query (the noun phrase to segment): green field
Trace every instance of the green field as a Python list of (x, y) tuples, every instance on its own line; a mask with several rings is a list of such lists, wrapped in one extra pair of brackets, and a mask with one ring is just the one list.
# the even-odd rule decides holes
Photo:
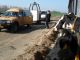
[(65, 14), (57, 11), (53, 11), (50, 13), (52, 14), (50, 15), (55, 17), (56, 16), (61, 16)]

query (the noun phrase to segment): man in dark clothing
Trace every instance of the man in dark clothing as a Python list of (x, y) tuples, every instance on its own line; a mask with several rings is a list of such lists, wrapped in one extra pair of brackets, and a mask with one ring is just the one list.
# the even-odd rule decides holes
[(46, 28), (49, 28), (49, 25), (51, 14), (49, 10), (47, 11), (46, 20)]
[(50, 22), (51, 13), (48, 9), (47, 16), (48, 22)]
[(58, 30), (63, 28), (68, 30), (74, 33), (74, 35), (77, 35), (78, 40), (78, 44), (80, 47), (80, 37), (79, 39), (80, 33), (80, 17), (75, 16), (74, 13), (70, 13), (68, 14), (61, 17), (61, 18), (57, 23), (54, 28), (54, 30), (58, 31)]
[(69, 30), (70, 30), (76, 33), (77, 32), (79, 32), (80, 24), (80, 18), (74, 15), (74, 13), (70, 13), (68, 14), (61, 17), (61, 18), (57, 23), (54, 28), (56, 28), (58, 30), (62, 28)]

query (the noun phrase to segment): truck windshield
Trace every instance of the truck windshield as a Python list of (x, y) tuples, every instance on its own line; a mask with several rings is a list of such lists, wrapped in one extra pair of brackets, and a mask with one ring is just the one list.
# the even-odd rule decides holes
[(18, 16), (18, 12), (6, 12), (2, 15), (5, 16)]

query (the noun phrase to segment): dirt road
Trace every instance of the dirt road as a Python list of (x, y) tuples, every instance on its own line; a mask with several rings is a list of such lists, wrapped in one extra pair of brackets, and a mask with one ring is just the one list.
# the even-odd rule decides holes
[(37, 39), (36, 38), (41, 35), (43, 30), (45, 29), (42, 29), (46, 27), (43, 25), (39, 25), (37, 26), (32, 26), (31, 28), (27, 29), (24, 30), (18, 33), (14, 33), (4, 32), (5, 31), (1, 32), (0, 33), (0, 60), (10, 60), (16, 56), (20, 54), (24, 53), (24, 49), (28, 48), (26, 47), (28, 46), (35, 43), (31, 43), (35, 40), (36, 42)]
[[(34, 45), (37, 40), (38, 42), (38, 38), (42, 35), (42, 32), (43, 34), (45, 30), (49, 30), (45, 28), (45, 25), (34, 25), (30, 28), (26, 28), (21, 31), (17, 33), (12, 33), (6, 32), (4, 31), (0, 32), (0, 60), (11, 60), (17, 56), (22, 54), (26, 52), (23, 51), (28, 48), (27, 47)], [(53, 23), (50, 24), (50, 25), (51, 26)]]

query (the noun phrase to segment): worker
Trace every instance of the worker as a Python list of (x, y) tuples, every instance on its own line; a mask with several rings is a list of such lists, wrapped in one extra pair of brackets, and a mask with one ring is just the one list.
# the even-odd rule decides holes
[[(54, 28), (55, 31), (58, 31), (59, 29), (66, 29), (74, 34), (73, 35), (76, 38), (77, 37), (77, 39), (76, 39), (77, 41), (76, 40), (77, 44), (76, 45), (77, 45), (77, 48), (75, 47), (75, 44), (72, 43), (72, 49), (74, 47), (76, 48), (72, 50), (75, 50), (77, 52), (77, 50), (76, 49), (80, 46), (80, 18), (74, 15), (74, 13), (68, 13), (68, 14), (61, 17), (61, 19), (58, 21)], [(77, 45), (78, 44), (78, 45)], [(75, 54), (76, 54), (76, 53)]]
[(61, 17), (61, 18), (57, 23), (54, 28), (56, 30), (63, 28), (66, 29), (70, 30), (74, 32), (79, 32), (80, 24), (80, 18), (74, 15), (74, 13), (68, 13), (68, 14)]
[(46, 28), (49, 28), (49, 24), (51, 15), (50, 10), (48, 10), (46, 16), (47, 14), (46, 19)]
[(62, 28), (67, 29), (75, 33), (76, 33), (76, 34), (78, 38), (78, 44), (80, 47), (80, 37), (79, 39), (80, 33), (80, 18), (74, 15), (74, 13), (68, 13), (68, 14), (61, 17), (61, 18), (57, 23), (54, 28), (55, 32), (56, 31)]
[(48, 10), (47, 15), (48, 22), (50, 22), (51, 13), (50, 10)]

